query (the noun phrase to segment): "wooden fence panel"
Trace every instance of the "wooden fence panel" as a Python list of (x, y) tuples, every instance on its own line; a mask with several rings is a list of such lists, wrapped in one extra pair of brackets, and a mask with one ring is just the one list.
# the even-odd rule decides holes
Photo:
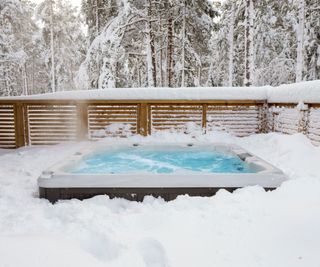
[(89, 139), (96, 139), (101, 138), (107, 136), (124, 136), (130, 134), (137, 133), (138, 129), (138, 104), (88, 104), (88, 119)]
[(42, 145), (55, 144), (67, 141), (72, 141), (92, 139), (96, 139), (107, 136), (125, 136), (133, 134), (147, 135), (157, 131), (168, 130), (187, 133), (197, 130), (202, 132), (225, 131), (238, 136), (246, 136), (252, 134), (264, 132), (279, 132), (289, 134), (300, 132), (309, 137), (314, 144), (320, 144), (320, 104), (299, 105), (287, 103), (267, 103), (263, 101), (257, 101), (187, 100), (110, 100), (33, 100), (23, 100), (0, 101), (0, 148), (12, 148), (27, 145)]
[(0, 148), (15, 148), (16, 146), (16, 137), (15, 126), (14, 105), (12, 104), (0, 104)]
[(257, 133), (262, 131), (261, 128), (262, 121), (261, 112), (262, 105), (219, 105), (221, 106), (213, 105), (207, 105), (207, 132), (214, 131), (223, 131), (231, 133), (237, 136), (247, 136), (251, 134)]
[(278, 132), (287, 134), (291, 134), (298, 133), (299, 131), (299, 127), (301, 116), (300, 111), (295, 107), (297, 106), (282, 106), (274, 105), (270, 107), (269, 112), (269, 131), (274, 132)]
[(320, 145), (320, 107), (310, 107), (308, 120), (307, 135), (314, 144), (319, 145)]
[(29, 129), (29, 145), (44, 145), (55, 144), (67, 141), (77, 141), (77, 110), (76, 105), (72, 104), (62, 104), (60, 105), (56, 104), (52, 105), (46, 104), (32, 104), (27, 106), (27, 118)]
[(188, 104), (151, 104), (150, 107), (150, 114), (151, 132), (166, 130), (170, 130), (176, 132), (187, 132), (191, 130), (201, 130), (202, 126), (202, 115), (203, 117), (202, 109), (202, 105), (194, 104), (196, 105)]

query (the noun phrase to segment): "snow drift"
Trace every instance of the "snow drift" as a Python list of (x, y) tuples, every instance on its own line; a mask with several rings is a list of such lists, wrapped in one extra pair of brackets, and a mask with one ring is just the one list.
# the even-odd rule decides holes
[(59, 99), (70, 99), (79, 100), (83, 99), (88, 100), (92, 99), (107, 100), (265, 100), (274, 103), (296, 103), (301, 102), (320, 103), (320, 80), (312, 81), (283, 85), (276, 87), (267, 86), (261, 87), (216, 87), (160, 88), (118, 88), (99, 90), (63, 91), (59, 92), (28, 96), (12, 97), (0, 98), (1, 99)]
[[(76, 200), (61, 201), (54, 205), (43, 199), (37, 198), (37, 178), (43, 169), (72, 154), (88, 142), (44, 147), (26, 147), (16, 150), (0, 150), (0, 266), (13, 267), (21, 266), (28, 267), (57, 266), (61, 267), (80, 266), (128, 266), (132, 267), (215, 266), (223, 267), (240, 266), (269, 267), (298, 266), (319, 267), (320, 229), (320, 177), (319, 173), (320, 148), (313, 146), (307, 138), (300, 134), (290, 136), (276, 134), (256, 135), (244, 138), (238, 138), (225, 134), (217, 134), (196, 136), (196, 141), (205, 143), (214, 142), (235, 143), (270, 162), (284, 171), (291, 178), (275, 191), (265, 192), (261, 187), (247, 187), (232, 193), (221, 190), (213, 197), (206, 198), (182, 196), (174, 201), (168, 202), (148, 197), (142, 203), (132, 202), (121, 199), (110, 200), (107, 196), (99, 196), (83, 201)], [(171, 143), (190, 142), (195, 139), (188, 135), (160, 133), (146, 138), (138, 136), (126, 139), (118, 138), (107, 138), (101, 141), (105, 143), (140, 142), (167, 142)]]

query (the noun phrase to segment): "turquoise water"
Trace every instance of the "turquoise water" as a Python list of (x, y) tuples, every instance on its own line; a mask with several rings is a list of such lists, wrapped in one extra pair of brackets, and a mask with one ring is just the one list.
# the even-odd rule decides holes
[(204, 151), (199, 149), (191, 148), (164, 149), (156, 150), (146, 149), (137, 147), (124, 150), (120, 150), (109, 152), (101, 152), (87, 156), (80, 162), (67, 171), (71, 173), (83, 174), (98, 173), (96, 174), (106, 173), (121, 173), (144, 172), (163, 174), (168, 174), (183, 171), (190, 171), (208, 173), (252, 173), (256, 171), (250, 169), (248, 165), (238, 157), (232, 154), (218, 152), (210, 150)]

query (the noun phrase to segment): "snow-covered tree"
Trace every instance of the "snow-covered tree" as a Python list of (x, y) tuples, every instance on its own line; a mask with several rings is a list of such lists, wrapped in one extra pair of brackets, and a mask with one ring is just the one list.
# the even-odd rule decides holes
[(33, 42), (33, 38), (37, 28), (33, 21), (32, 21), (33, 7), (30, 2), (26, 1), (10, 0), (4, 0), (0, 2), (0, 95), (12, 95), (29, 94), (30, 74), (28, 67), (32, 54)]
[(116, 0), (82, 0), (82, 11), (85, 16), (86, 23), (88, 26), (88, 35), (87, 37), (90, 44), (95, 37), (99, 35), (104, 27), (108, 22), (109, 19), (113, 17), (117, 14), (118, 6)]
[(294, 48), (295, 46), (295, 35), (293, 31), (293, 20), (295, 11), (292, 5), (281, 2), (270, 0), (263, 0), (265, 1), (258, 2), (255, 7), (256, 13), (255, 44), (255, 85), (264, 85), (268, 84), (273, 85), (278, 85), (289, 81), (293, 81), (295, 73), (295, 61), (296, 53)]
[[(0, 95), (14, 95), (38, 93), (59, 90), (72, 89), (76, 86), (82, 89), (119, 87), (194, 86), (227, 86), (276, 85), (304, 80), (320, 79), (320, 8), (317, 0), (286, 0), (282, 1), (266, 0), (201, 0), (82, 0), (82, 16), (65, 0), (45, 0), (37, 7), (28, 0), (1, 0), (0, 5)], [(82, 25), (83, 20), (87, 25), (87, 35), (85, 37)]]
[[(230, 73), (232, 73), (232, 86), (244, 85), (245, 76), (250, 69), (254, 71), (250, 81), (256, 85), (276, 85), (293, 82), (297, 80), (310, 80), (319, 78), (319, 39), (320, 10), (316, 0), (294, 0), (278, 1), (270, 0), (252, 1), (254, 12), (253, 28), (250, 19), (246, 20), (246, 10), (250, 10), (250, 0), (225, 0), (222, 5), (214, 4), (220, 13), (216, 28), (211, 38), (211, 44), (212, 56), (208, 84), (215, 85), (230, 85)], [(233, 13), (231, 7), (235, 3), (233, 35), (231, 29)], [(246, 38), (246, 34), (250, 33), (251, 28), (252, 38)], [(245, 53), (249, 56), (250, 61), (246, 60)], [(254, 41), (247, 45), (247, 41), (251, 39)], [(232, 45), (234, 57), (232, 59)]]
[(313, 80), (320, 79), (320, 6), (318, 1), (310, 0), (306, 0), (305, 21), (305, 31), (304, 29), (305, 35), (304, 41), (305, 47), (305, 60), (304, 58), (305, 66), (305, 80)]
[[(207, 79), (210, 59), (210, 52), (207, 42), (209, 42), (213, 23), (211, 18), (215, 15), (207, 1), (202, 2), (191, 0), (162, 1), (148, 0), (125, 1), (119, 0), (112, 16), (105, 18), (107, 22), (99, 35), (95, 38), (90, 46), (86, 59), (82, 64), (78, 83), (91, 88), (100, 88), (126, 86), (161, 86), (165, 85), (171, 87), (181, 86), (182, 81), (187, 86), (197, 86)], [(89, 32), (92, 31), (89, 26)]]
[(42, 33), (42, 37), (45, 45), (44, 58), (47, 68), (47, 72), (50, 73), (54, 80), (50, 79), (50, 88), (54, 88), (58, 91), (74, 89), (75, 88), (74, 81), (75, 76), (84, 57), (85, 53), (85, 38), (81, 27), (82, 23), (76, 9), (68, 1), (62, 0), (46, 0), (40, 4), (37, 11), (37, 18), (43, 23)]
[(210, 56), (211, 52), (208, 45), (210, 41), (211, 33), (214, 25), (213, 22), (213, 18), (217, 15), (213, 7), (206, 1), (186, 0), (177, 2), (177, 14), (174, 26), (174, 34), (175, 38), (174, 47), (176, 47), (174, 55), (175, 69), (175, 86), (180, 86), (184, 80), (183, 84), (186, 86), (199, 86), (206, 82), (210, 63)]
[(208, 78), (207, 85), (218, 86), (242, 86), (244, 81), (245, 57), (245, 29), (244, 25), (245, 17), (245, 1), (241, 0), (225, 0), (221, 5), (220, 1), (214, 3), (215, 10), (219, 11), (219, 16), (212, 35), (210, 44), (210, 48), (212, 52), (210, 70)]

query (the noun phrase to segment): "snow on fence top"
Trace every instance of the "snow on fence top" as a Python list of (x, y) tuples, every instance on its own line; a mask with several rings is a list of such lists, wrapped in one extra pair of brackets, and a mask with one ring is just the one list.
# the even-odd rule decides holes
[(57, 100), (61, 99), (84, 100), (96, 99), (103, 100), (267, 100), (272, 103), (296, 103), (300, 102), (313, 103), (320, 103), (320, 80), (283, 85), (276, 87), (267, 86), (261, 87), (208, 87), (186, 88), (119, 88), (100, 90), (65, 91), (28, 96), (6, 97), (0, 98), (0, 100)]
[(236, 100), (240, 99), (249, 100), (264, 100), (266, 97), (266, 92), (265, 87), (256, 88), (234, 87), (220, 87), (176, 88), (158, 88), (119, 88), (100, 90), (99, 89), (93, 90), (71, 91), (64, 91), (53, 93), (49, 93), (29, 96), (11, 97), (9, 99), (72, 99), (79, 100), (83, 99), (120, 100), (204, 100), (208, 99), (221, 100)]
[(267, 98), (268, 102), (273, 103), (296, 103), (300, 102), (311, 103), (320, 103), (320, 80), (311, 81), (291, 84), (286, 84), (276, 87), (268, 87), (267, 92)]

